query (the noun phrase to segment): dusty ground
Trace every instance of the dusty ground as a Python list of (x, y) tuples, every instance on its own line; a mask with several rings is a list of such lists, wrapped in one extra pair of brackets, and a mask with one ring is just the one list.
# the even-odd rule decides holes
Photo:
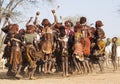
[(110, 67), (105, 68), (105, 72), (103, 73), (91, 73), (87, 75), (70, 75), (70, 77), (62, 77), (60, 72), (59, 74), (57, 73), (56, 75), (56, 73), (49, 75), (44, 75), (40, 74), (36, 76), (38, 78), (35, 80), (30, 80), (26, 77), (22, 79), (18, 80), (14, 78), (9, 78), (11, 77), (6, 76), (6, 71), (8, 70), (4, 70), (0, 69), (0, 84), (120, 84), (120, 68), (119, 66), (118, 71), (114, 72), (111, 70), (113, 70), (112, 66), (108, 66)]

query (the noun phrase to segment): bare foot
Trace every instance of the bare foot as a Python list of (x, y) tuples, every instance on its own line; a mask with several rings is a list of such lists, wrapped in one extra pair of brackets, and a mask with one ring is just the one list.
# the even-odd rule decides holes
[(37, 78), (33, 77), (30, 77), (30, 80), (35, 80)]

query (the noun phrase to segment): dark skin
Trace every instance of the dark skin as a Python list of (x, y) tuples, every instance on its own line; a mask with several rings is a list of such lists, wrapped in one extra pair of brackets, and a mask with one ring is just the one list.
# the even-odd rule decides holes
[[(57, 21), (55, 13), (55, 10), (51, 10), (52, 13), (54, 17), (55, 22), (52, 24), (50, 23), (48, 19), (44, 19), (42, 22), (42, 24), (44, 27), (42, 31), (42, 34), (44, 38), (44, 42), (42, 46), (42, 50), (43, 50), (47, 47), (49, 47), (49, 51), (50, 50), (52, 49), (52, 45), (51, 47), (53, 40), (53, 36), (51, 32), (53, 29)], [(50, 53), (45, 53), (44, 56), (44, 60), (46, 61), (44, 65), (44, 73), (50, 73), (51, 72), (50, 68), (51, 69), (52, 62), (51, 61), (52, 57), (51, 59), (52, 52), (48, 52)], [(45, 44), (49, 44), (49, 46), (43, 45)], [(46, 33), (47, 30), (49, 33)], [(46, 50), (46, 52), (47, 52), (47, 51)]]
[(61, 58), (62, 68), (63, 72), (63, 76), (69, 76), (68, 71), (68, 38), (66, 34), (65, 33), (65, 27), (63, 26), (61, 26), (60, 30), (60, 34), (58, 38), (59, 42), (58, 40), (59, 44), (59, 47), (61, 55), (60, 54)]
[(116, 53), (117, 55), (116, 51), (117, 53), (116, 49), (117, 51), (117, 44), (116, 46), (117, 38), (118, 37), (113, 37), (112, 40), (112, 44), (113, 42), (112, 47), (112, 53), (111, 57), (113, 66), (114, 67), (114, 71), (118, 70), (117, 69), (117, 63), (116, 62), (117, 58)]
[[(87, 24), (86, 26), (87, 18), (85, 17), (81, 17), (80, 19), (80, 23), (82, 27), (81, 29), (83, 37), (83, 39), (82, 39), (85, 44), (86, 40), (84, 39), (89, 38), (93, 37), (92, 36), (92, 34), (89, 26)], [(88, 62), (88, 60), (84, 60), (86, 61), (82, 62), (83, 64), (84, 70), (85, 68), (85, 73), (87, 73), (87, 71), (90, 72), (89, 60)], [(87, 59), (89, 55), (85, 55), (85, 56)], [(87, 70), (87, 69), (88, 69), (89, 70)]]

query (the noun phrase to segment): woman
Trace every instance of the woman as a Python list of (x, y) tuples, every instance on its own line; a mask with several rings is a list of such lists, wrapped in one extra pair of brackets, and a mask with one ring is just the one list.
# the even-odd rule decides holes
[(51, 59), (51, 57), (53, 50), (52, 46), (53, 48), (53, 29), (57, 21), (56, 17), (55, 10), (52, 10), (52, 13), (54, 17), (55, 22), (53, 24), (52, 25), (48, 19), (43, 19), (42, 24), (43, 25), (42, 32), (43, 40), (42, 41), (43, 43), (41, 48), (43, 53), (44, 53), (44, 58), (45, 62), (44, 67), (44, 73), (51, 73), (52, 57)]
[(117, 41), (117, 37), (113, 37), (112, 40), (112, 53), (111, 57), (113, 66), (114, 67), (114, 71), (118, 70), (117, 69), (117, 62), (116, 64), (117, 56), (117, 47), (116, 43)]
[(62, 62), (63, 76), (69, 76), (68, 71), (68, 38), (65, 32), (65, 27), (63, 25), (60, 29), (60, 35), (58, 39), (59, 40), (60, 50)]
[(83, 61), (84, 59), (83, 53), (83, 49), (82, 45), (80, 41), (82, 36), (81, 30), (82, 26), (81, 25), (77, 25), (74, 27), (75, 31), (74, 40), (73, 50), (73, 54), (72, 58), (73, 56), (73, 61), (75, 65), (76, 69), (77, 67), (78, 72), (80, 72), (80, 67), (78, 61), (79, 59), (79, 61)]

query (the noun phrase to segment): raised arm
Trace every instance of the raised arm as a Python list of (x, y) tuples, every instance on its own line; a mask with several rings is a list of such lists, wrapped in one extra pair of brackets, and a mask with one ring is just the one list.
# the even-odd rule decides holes
[(34, 22), (34, 25), (37, 26), (39, 24), (38, 19), (38, 18), (40, 14), (39, 10), (38, 12), (37, 10), (36, 15)]
[(54, 23), (57, 23), (58, 22), (56, 14), (56, 11), (54, 10), (52, 10), (52, 13), (54, 17)]
[(4, 28), (6, 24), (10, 25), (10, 21), (8, 16), (7, 18), (6, 16), (5, 21), (3, 25)]
[(33, 18), (34, 17), (30, 17), (29, 21), (26, 23), (26, 25), (27, 27), (32, 20)]
[(54, 17), (54, 22), (51, 26), (51, 28), (54, 28), (55, 24), (58, 23), (58, 22), (55, 10), (52, 10), (52, 13)]
[(10, 24), (9, 17), (7, 17), (6, 16), (5, 21), (1, 29), (4, 33), (8, 33), (9, 32), (9, 28)]

